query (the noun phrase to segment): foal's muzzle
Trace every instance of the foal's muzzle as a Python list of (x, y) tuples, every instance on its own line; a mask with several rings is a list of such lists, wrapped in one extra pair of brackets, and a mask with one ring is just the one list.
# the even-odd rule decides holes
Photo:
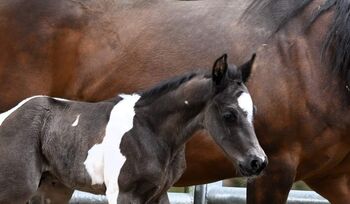
[(255, 155), (250, 155), (246, 161), (242, 162), (239, 163), (239, 167), (240, 171), (243, 176), (250, 176), (259, 175), (262, 171), (267, 165), (268, 164), (268, 160), (266, 156), (265, 156), (262, 158)]

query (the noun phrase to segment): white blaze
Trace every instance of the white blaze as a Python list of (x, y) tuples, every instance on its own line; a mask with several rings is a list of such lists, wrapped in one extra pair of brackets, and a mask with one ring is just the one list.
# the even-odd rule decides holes
[(238, 104), (242, 110), (246, 112), (247, 114), (247, 119), (251, 124), (253, 121), (253, 104), (252, 99), (249, 93), (245, 92), (243, 92), (238, 98)]
[(119, 192), (118, 181), (119, 172), (126, 159), (120, 152), (119, 146), (123, 135), (133, 127), (133, 119), (135, 114), (134, 107), (140, 96), (135, 94), (133, 95), (120, 95), (123, 99), (113, 107), (110, 116), (110, 118), (107, 124), (105, 136), (101, 144), (96, 144), (88, 151), (88, 155), (84, 163), (86, 169), (92, 180), (92, 185), (97, 184), (105, 184), (106, 188), (106, 194), (109, 204), (116, 204), (116, 200)]

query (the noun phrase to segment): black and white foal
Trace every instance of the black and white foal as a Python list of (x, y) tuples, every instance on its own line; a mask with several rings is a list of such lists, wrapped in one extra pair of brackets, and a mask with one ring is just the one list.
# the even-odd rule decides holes
[(94, 103), (71, 101), (43, 96), (36, 96), (26, 99), (10, 110), (0, 115), (0, 203), (25, 203), (37, 190), (43, 174), (50, 175), (69, 188), (107, 195), (109, 203), (168, 203), (167, 191), (182, 174), (186, 166), (184, 152), (185, 144), (194, 132), (200, 129), (207, 129), (216, 142), (236, 165), (244, 176), (258, 175), (267, 163), (266, 156), (258, 142), (253, 129), (253, 104), (247, 89), (243, 83), (249, 76), (254, 57), (239, 68), (233, 66), (228, 68), (225, 54), (215, 62), (211, 75), (200, 73), (192, 73), (173, 79), (139, 95), (120, 95), (115, 99)]

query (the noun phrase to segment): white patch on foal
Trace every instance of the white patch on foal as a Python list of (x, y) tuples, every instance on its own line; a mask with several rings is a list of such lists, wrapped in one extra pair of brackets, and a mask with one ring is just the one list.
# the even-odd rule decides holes
[(34, 98), (40, 97), (44, 97), (46, 96), (38, 95), (37, 96), (33, 96), (25, 99), (23, 100), (14, 107), (11, 109), (1, 114), (0, 115), (0, 126), (1, 126), (4, 120), (10, 115), (24, 104), (30, 100)]
[(110, 114), (110, 118), (107, 124), (105, 136), (101, 144), (96, 144), (88, 151), (88, 155), (84, 163), (86, 169), (92, 180), (92, 185), (97, 184), (105, 184), (106, 188), (106, 194), (109, 204), (116, 204), (119, 191), (118, 182), (118, 178), (120, 170), (126, 160), (120, 151), (119, 146), (123, 135), (133, 127), (133, 119), (135, 115), (134, 107), (140, 96), (135, 94), (133, 95), (119, 95), (124, 99), (117, 103), (113, 108)]
[(72, 123), (72, 127), (73, 127), (77, 126), (79, 122), (80, 114), (78, 115), (77, 116), (76, 120)]
[[(70, 100), (62, 98), (52, 97), (50, 97), (48, 98), (52, 98), (59, 101), (66, 102), (70, 101)], [(49, 96), (46, 96), (44, 97), (48, 97)]]
[(241, 109), (247, 113), (247, 119), (252, 125), (253, 119), (253, 104), (252, 99), (249, 93), (245, 92), (243, 92), (238, 98), (237, 100), (239, 105)]

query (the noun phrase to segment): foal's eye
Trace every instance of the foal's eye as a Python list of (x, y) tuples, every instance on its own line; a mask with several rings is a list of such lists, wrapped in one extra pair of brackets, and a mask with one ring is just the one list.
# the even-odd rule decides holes
[(241, 93), (245, 93), (242, 91), (238, 91), (240, 92), (237, 92), (235, 96), (238, 98), (239, 97), (243, 94)]
[(237, 119), (237, 115), (232, 111), (227, 112), (223, 113), (223, 114), (222, 116), (224, 120), (228, 122), (232, 122), (236, 120)]

